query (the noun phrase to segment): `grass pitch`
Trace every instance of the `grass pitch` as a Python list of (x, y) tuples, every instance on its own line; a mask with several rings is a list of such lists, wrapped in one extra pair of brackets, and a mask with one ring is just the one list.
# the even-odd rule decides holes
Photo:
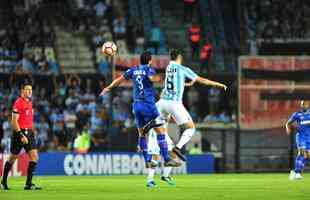
[(10, 191), (6, 191), (0, 190), (0, 200), (97, 200), (166, 200), (265, 200), (310, 200), (310, 175), (305, 175), (303, 180), (299, 181), (288, 181), (288, 174), (223, 174), (221, 175), (187, 175), (173, 176), (177, 183), (176, 187), (170, 186), (156, 178), (158, 188), (146, 188), (146, 183), (145, 176), (82, 176), (68, 177), (64, 176), (46, 177), (36, 177), (34, 181), (44, 188), (40, 191), (24, 191), (23, 186), (25, 181), (25, 177), (11, 178), (9, 180)]

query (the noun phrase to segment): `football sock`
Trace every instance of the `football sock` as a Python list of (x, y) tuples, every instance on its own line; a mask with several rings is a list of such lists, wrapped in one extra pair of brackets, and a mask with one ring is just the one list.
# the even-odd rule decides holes
[(170, 173), (172, 169), (172, 167), (164, 167), (163, 170), (163, 172), (162, 176), (165, 177), (169, 177), (170, 175)]
[(305, 159), (303, 155), (299, 155), (296, 157), (295, 166), (295, 173), (301, 173), (303, 169), (305, 162), (304, 163)]
[(157, 134), (157, 139), (158, 145), (160, 148), (161, 155), (162, 155), (165, 161), (166, 162), (170, 160), (168, 149), (167, 140), (166, 142), (165, 134)]
[(2, 180), (4, 184), (5, 183), (6, 185), (7, 181), (7, 178), (10, 171), (12, 167), (13, 163), (11, 163), (7, 161), (6, 162), (4, 168)]
[(149, 162), (151, 159), (151, 155), (148, 154), (147, 144), (146, 137), (142, 136), (140, 136), (139, 139), (139, 145), (142, 152), (142, 154), (144, 158), (145, 162)]
[(183, 146), (190, 141), (190, 140), (194, 134), (195, 132), (195, 128), (189, 128), (191, 129), (186, 129), (182, 134), (181, 138), (176, 146), (177, 148), (182, 149)]
[(27, 176), (26, 185), (31, 185), (32, 183), (32, 178), (34, 174), (34, 172), (36, 168), (37, 163), (32, 161), (30, 161), (28, 165)]
[(148, 171), (147, 182), (153, 181), (154, 179), (154, 177), (156, 169), (154, 168), (148, 168)]

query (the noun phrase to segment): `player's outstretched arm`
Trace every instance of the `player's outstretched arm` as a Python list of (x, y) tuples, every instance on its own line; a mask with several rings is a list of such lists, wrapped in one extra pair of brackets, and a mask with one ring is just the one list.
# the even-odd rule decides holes
[(227, 90), (227, 86), (221, 83), (214, 81), (198, 76), (199, 77), (197, 77), (195, 82), (198, 82), (202, 84), (211, 86), (215, 87), (224, 88), (222, 89)]
[(112, 81), (112, 83), (108, 86), (103, 89), (100, 94), (100, 96), (103, 96), (104, 95), (112, 89), (119, 86), (122, 82), (126, 80), (124, 77), (125, 76), (121, 76)]

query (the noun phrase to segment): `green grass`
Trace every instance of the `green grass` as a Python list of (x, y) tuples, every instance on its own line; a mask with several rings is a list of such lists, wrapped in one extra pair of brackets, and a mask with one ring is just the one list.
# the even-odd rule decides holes
[(9, 178), (10, 191), (0, 191), (0, 200), (48, 200), (52, 199), (61, 200), (109, 200), (125, 200), (129, 199), (138, 200), (186, 200), (230, 200), (234, 199), (239, 200), (308, 200), (310, 199), (310, 175), (305, 175), (303, 181), (288, 181), (288, 174), (225, 174), (221, 175), (192, 175), (174, 176), (178, 186), (173, 187), (161, 182), (157, 176), (156, 179), (159, 187), (150, 189), (145, 187), (145, 176), (86, 176), (66, 177), (62, 176), (50, 177), (36, 177), (34, 181), (45, 188), (41, 191), (24, 191), (23, 188), (25, 177), (13, 178)]

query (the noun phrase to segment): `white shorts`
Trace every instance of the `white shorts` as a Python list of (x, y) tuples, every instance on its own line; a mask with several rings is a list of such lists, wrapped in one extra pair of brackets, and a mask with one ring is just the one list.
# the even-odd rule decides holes
[[(157, 134), (153, 129), (149, 131), (148, 138), (148, 153), (151, 155), (160, 155), (160, 149), (157, 142)], [(168, 134), (165, 134), (165, 136), (167, 143), (168, 147), (168, 151), (172, 151), (174, 144), (170, 137), (169, 138)]]
[(192, 119), (190, 115), (184, 106), (182, 102), (173, 101), (161, 99), (157, 102), (157, 106), (159, 113), (160, 111), (160, 115), (166, 119), (168, 119), (170, 115), (171, 116), (173, 117), (177, 124), (177, 125), (181, 125), (189, 122), (193, 120)]

